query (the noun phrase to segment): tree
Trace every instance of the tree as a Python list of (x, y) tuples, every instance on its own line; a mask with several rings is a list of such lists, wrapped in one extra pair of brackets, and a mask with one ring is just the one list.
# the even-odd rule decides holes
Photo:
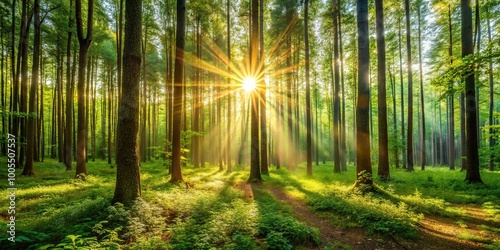
[(85, 114), (86, 107), (85, 102), (85, 86), (86, 82), (85, 75), (85, 71), (87, 52), (92, 40), (94, 3), (93, 5), (94, 0), (88, 0), (87, 19), (87, 32), (85, 38), (83, 31), (81, 0), (76, 0), (75, 4), (76, 10), (76, 16), (77, 32), (79, 44), (78, 79), (77, 92), (78, 90), (78, 113), (77, 136), (77, 150), (76, 155), (77, 160), (76, 175), (83, 174), (87, 175), (86, 164), (86, 148), (87, 126)]
[[(226, 160), (226, 170), (229, 174), (232, 171), (231, 168), (232, 161), (231, 156), (231, 115), (232, 117), (231, 110), (231, 79), (229, 76), (227, 79), (227, 117), (227, 132), (226, 151), (227, 149), (226, 155), (227, 159)], [(230, 68), (231, 60), (231, 33), (230, 4), (230, 0), (227, 0), (226, 5), (227, 17), (226, 26), (227, 32), (227, 58), (228, 64), (227, 66), (229, 75), (231, 72), (231, 66)]]
[(384, 23), (383, 0), (375, 0), (376, 14), (377, 52), (377, 58), (378, 72), (377, 76), (378, 90), (378, 119), (379, 125), (378, 129), (379, 135), (379, 157), (378, 176), (383, 179), (387, 179), (390, 177), (389, 170), (388, 142), (387, 121), (387, 111), (386, 88), (386, 63), (385, 44)]
[(73, 116), (74, 84), (71, 77), (71, 61), (72, 27), (72, 23), (71, 12), (73, 0), (70, 0), (70, 10), (68, 19), (68, 28), (66, 50), (66, 113), (66, 118), (64, 134), (64, 161), (66, 168), (66, 172), (72, 169), (72, 158), (73, 153), (72, 149), (73, 143)]
[[(489, 170), (492, 171), (494, 170), (494, 151), (495, 141), (493, 125), (494, 125), (493, 117), (494, 109), (494, 94), (493, 96), (494, 91), (493, 70), (493, 64), (491, 59), (489, 59), (488, 65), (489, 87), (490, 92), (489, 95), (489, 115), (488, 119), (490, 128), (489, 129), (489, 146), (491, 152), (489, 158)], [(488, 5), (486, 5), (487, 22), (488, 40), (491, 45), (492, 40), (491, 33), (491, 24), (490, 19), (491, 19)], [(490, 51), (491, 54), (491, 48)]]
[[(269, 174), (268, 165), (268, 146), (267, 123), (267, 104), (266, 100), (267, 90), (266, 82), (263, 80), (265, 76), (262, 76), (262, 80), (260, 86), (261, 97), (260, 98), (260, 114), (261, 144), (261, 172), (264, 174)], [(261, 67), (263, 68), (264, 60), (264, 0), (260, 0), (259, 11), (259, 32), (259, 45), (260, 49), (259, 53), (260, 63)]]
[[(258, 114), (259, 109), (258, 90), (252, 90), (250, 94), (251, 98), (251, 150), (250, 175), (248, 179), (249, 182), (261, 182), (262, 180), (259, 163), (259, 118)], [(257, 76), (258, 55), (257, 52), (258, 52), (259, 34), (258, 29), (259, 31), (258, 9), (259, 3), (258, 5), (259, 0), (251, 0), (251, 23), (250, 66), (253, 78)]]
[(369, 97), (370, 93), (369, 80), (370, 50), (369, 43), (368, 18), (368, 0), (357, 0), (358, 52), (358, 95), (356, 109), (356, 153), (356, 168), (358, 179), (357, 177), (356, 185), (366, 184), (370, 185), (372, 184), (372, 180), (371, 176), (372, 172), (370, 156), (370, 145), (369, 122)]
[[(465, 93), (466, 111), (465, 122), (467, 141), (467, 165), (465, 182), (470, 183), (483, 183), (480, 177), (479, 166), (478, 143), (477, 116), (478, 116), (476, 107), (477, 103), (475, 91), (474, 72), (466, 72), (467, 74), (465, 80)], [(472, 32), (472, 19), (471, 0), (461, 0), (461, 26), (462, 32), (461, 36), (462, 42), (462, 57), (472, 56), (474, 48)]]
[(176, 49), (174, 78), (173, 111), (172, 141), (172, 169), (170, 181), (174, 183), (183, 181), (181, 170), (181, 117), (183, 113), (182, 100), (182, 95), (184, 83), (184, 56), (185, 34), (185, 12), (186, 0), (177, 0), (177, 15), (176, 38)]
[(418, 28), (418, 46), (419, 60), (420, 94), (421, 117), (421, 142), (420, 140), (421, 146), (421, 170), (425, 170), (426, 160), (425, 156), (426, 154), (425, 134), (426, 134), (425, 129), (425, 108), (424, 97), (423, 78), (422, 59), (421, 24), (422, 23), (421, 16), (421, 5), (423, 5), (421, 1), (417, 2)]
[(304, 24), (305, 36), (305, 59), (306, 63), (305, 67), (306, 75), (306, 146), (307, 152), (306, 156), (307, 166), (307, 174), (312, 176), (312, 134), (311, 115), (310, 80), (309, 71), (310, 66), (309, 49), (309, 31), (308, 33), (309, 25), (309, 0), (305, 0), (304, 5), (304, 18), (305, 26)]
[(340, 76), (339, 67), (339, 46), (338, 39), (339, 41), (338, 28), (338, 17), (340, 13), (338, 3), (337, 1), (333, 1), (333, 29), (334, 37), (333, 41), (334, 51), (333, 65), (334, 69), (334, 87), (333, 85), (334, 92), (333, 101), (334, 99), (333, 108), (333, 125), (334, 147), (334, 172), (341, 172), (340, 159), (340, 133), (339, 129), (340, 111), (340, 94), (339, 74)]
[(405, 0), (406, 25), (407, 64), (408, 72), (408, 120), (407, 124), (408, 128), (407, 133), (407, 165), (408, 163), (407, 171), (411, 172), (414, 171), (413, 160), (413, 98), (412, 75), (412, 67), (411, 44), (411, 37), (410, 6), (410, 0)]
[(142, 0), (126, 0), (125, 13), (125, 30), (123, 62), (122, 100), (119, 102), (117, 140), (117, 176), (113, 203), (119, 202), (125, 204), (129, 204), (136, 198), (141, 196), (140, 173), (138, 145), (139, 119), (139, 89), (141, 73), (141, 51), (142, 29)]
[(33, 166), (36, 136), (36, 119), (37, 110), (36, 106), (37, 98), (37, 92), (39, 77), (40, 51), (41, 35), (40, 24), (41, 26), (40, 17), (40, 0), (35, 0), (34, 5), (34, 41), (33, 54), (32, 75), (29, 99), (29, 112), (27, 128), (26, 162), (23, 169), (22, 175), (29, 176), (34, 176)]

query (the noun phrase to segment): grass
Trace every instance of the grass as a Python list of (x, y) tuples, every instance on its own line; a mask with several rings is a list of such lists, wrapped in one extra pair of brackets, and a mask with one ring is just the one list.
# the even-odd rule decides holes
[[(56, 161), (50, 159), (35, 165), (35, 177), (20, 177), (20, 171), (16, 172), (16, 248), (39, 249), (87, 247), (97, 249), (289, 249), (301, 246), (305, 248), (314, 247), (321, 243), (318, 230), (295, 218), (292, 208), (275, 198), (265, 187), (274, 187), (307, 204), (319, 215), (339, 227), (362, 227), (369, 234), (391, 235), (411, 239), (418, 237), (417, 230), (419, 220), (427, 213), (435, 213), (460, 218), (466, 213), (451, 204), (481, 204), (483, 209), (491, 215), (489, 220), (497, 223), (500, 218), (500, 202), (497, 197), (500, 193), (499, 172), (481, 172), (485, 185), (468, 185), (463, 183), (464, 173), (429, 167), (424, 171), (409, 173), (400, 169), (392, 169), (390, 181), (384, 182), (376, 180), (378, 191), (365, 195), (352, 190), (355, 176), (353, 167), (340, 174), (333, 174), (333, 166), (328, 164), (313, 167), (314, 176), (307, 176), (304, 165), (300, 165), (293, 171), (272, 169), (269, 176), (264, 175), (263, 187), (252, 189), (254, 201), (247, 199), (244, 192), (235, 186), (248, 178), (248, 168), (234, 167), (232, 173), (218, 172), (215, 166), (196, 169), (189, 167), (182, 168), (186, 183), (169, 184), (167, 172), (160, 162), (141, 163), (141, 177), (143, 196), (132, 206), (127, 208), (119, 204), (111, 205), (116, 169), (109, 166), (103, 161), (88, 162), (88, 174), (86, 181), (74, 179), (74, 171), (66, 172), (64, 166)], [(0, 213), (0, 231), (7, 231), (8, 214), (5, 208)], [(0, 184), (0, 204), (8, 204), (6, 181)], [(350, 249), (347, 245), (337, 241), (324, 247), (332, 249)], [(0, 237), (0, 249), (13, 248), (3, 233)], [(462, 235), (463, 239), (486, 243), (493, 243), (471, 238), (467, 235)], [(498, 228), (484, 226), (484, 231), (497, 232)], [(0, 178), (5, 181), (7, 171), (2, 171)]]

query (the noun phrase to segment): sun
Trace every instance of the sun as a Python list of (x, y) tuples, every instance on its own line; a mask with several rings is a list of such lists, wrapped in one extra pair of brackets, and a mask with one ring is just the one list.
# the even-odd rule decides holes
[(255, 79), (251, 77), (244, 78), (242, 86), (243, 88), (246, 92), (250, 92), (254, 90), (256, 87), (256, 83)]

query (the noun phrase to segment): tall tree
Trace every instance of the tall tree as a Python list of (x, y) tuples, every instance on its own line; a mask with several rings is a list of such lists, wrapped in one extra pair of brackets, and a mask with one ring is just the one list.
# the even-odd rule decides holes
[(309, 0), (305, 0), (304, 5), (304, 13), (305, 47), (305, 56), (306, 90), (306, 147), (307, 151), (306, 155), (307, 167), (307, 174), (312, 176), (312, 134), (311, 115), (310, 80), (310, 76), (309, 74), (310, 68), (309, 36), (309, 31), (308, 33), (309, 25)]
[[(261, 79), (260, 90), (261, 95), (260, 100), (260, 114), (261, 144), (261, 154), (260, 152), (261, 160), (261, 172), (264, 174), (269, 174), (268, 165), (268, 146), (267, 123), (267, 100), (266, 102), (267, 88), (265, 80), (263, 75), (260, 79)], [(264, 60), (264, 0), (260, 0), (259, 7), (259, 58), (261, 67), (263, 68)]]
[(36, 105), (37, 101), (37, 92), (39, 77), (40, 51), (41, 36), (40, 25), (41, 25), (40, 18), (40, 0), (35, 0), (34, 5), (34, 39), (32, 71), (32, 75), (29, 99), (29, 112), (27, 128), (26, 162), (23, 169), (22, 175), (29, 176), (34, 176), (33, 166), (33, 162), (35, 157), (35, 153), (34, 153), (36, 145), (36, 119), (37, 109)]
[[(490, 128), (489, 129), (489, 145), (490, 149), (489, 164), (489, 170), (492, 171), (494, 170), (494, 151), (495, 141), (493, 125), (494, 123), (493, 117), (494, 109), (494, 91), (493, 70), (493, 66), (492, 59), (489, 59), (488, 65), (489, 87), (489, 117), (488, 119)], [(487, 22), (488, 41), (491, 45), (492, 40), (491, 29), (489, 6), (487, 4), (486, 6)], [(491, 48), (490, 51), (491, 54)]]
[[(250, 95), (251, 97), (251, 150), (250, 175), (248, 179), (249, 182), (255, 182), (253, 181), (261, 182), (262, 180), (259, 163), (259, 117), (258, 113), (259, 109), (258, 90), (256, 89), (251, 91)], [(258, 73), (257, 71), (258, 59), (259, 27), (258, 12), (259, 0), (251, 0), (251, 33), (250, 56), (250, 71), (255, 80)]]
[(333, 64), (334, 70), (333, 103), (333, 133), (334, 147), (333, 145), (334, 153), (333, 151), (334, 159), (334, 172), (341, 172), (340, 159), (340, 133), (339, 129), (340, 117), (340, 97), (339, 95), (340, 91), (339, 76), (340, 78), (339, 65), (339, 46), (338, 39), (339, 41), (338, 28), (338, 16), (340, 13), (338, 3), (337, 1), (333, 1), (333, 34), (334, 36), (333, 41), (334, 51)]
[[(452, 90), (449, 99), (448, 97), (449, 109), (450, 111), (448, 116), (449, 120), (449, 162), (450, 170), (455, 170), (455, 136), (454, 127), (455, 129), (454, 120), (454, 96)], [(452, 4), (448, 3), (448, 24), (449, 34), (448, 55), (450, 59), (450, 64), (454, 63), (453, 62), (453, 37), (452, 20), (451, 5)], [(449, 84), (451, 89), (454, 83), (451, 81)]]
[[(231, 171), (231, 166), (232, 162), (231, 155), (231, 116), (232, 118), (231, 109), (232, 111), (231, 104), (231, 79), (229, 76), (227, 79), (227, 129), (226, 154), (227, 159), (226, 160), (226, 170), (229, 174)], [(230, 68), (231, 60), (231, 30), (230, 7), (230, 0), (227, 0), (226, 4), (227, 18), (226, 22), (227, 36), (227, 58), (228, 64), (227, 66), (229, 75), (231, 72), (231, 66)]]
[(186, 0), (177, 0), (177, 15), (176, 38), (176, 50), (174, 78), (173, 111), (172, 141), (172, 168), (170, 182), (179, 182), (183, 181), (181, 170), (181, 121), (183, 112), (182, 101), (182, 95), (184, 83), (184, 56), (185, 34), (185, 26)]
[(125, 204), (129, 204), (136, 198), (141, 196), (140, 173), (138, 145), (139, 115), (139, 89), (141, 69), (141, 51), (142, 29), (142, 0), (126, 0), (125, 15), (125, 37), (124, 42), (123, 65), (122, 99), (119, 103), (117, 138), (117, 175), (113, 203), (119, 202)]
[(77, 87), (78, 95), (78, 114), (76, 159), (77, 157), (76, 175), (83, 174), (87, 175), (86, 164), (86, 148), (87, 126), (85, 114), (86, 107), (85, 104), (85, 86), (86, 82), (85, 75), (85, 69), (88, 49), (91, 43), (92, 39), (93, 24), (94, 0), (88, 0), (87, 19), (87, 32), (84, 38), (82, 15), (82, 0), (76, 0), (75, 5), (76, 20), (78, 41), (79, 41), (78, 76), (78, 83)]
[(379, 135), (379, 157), (378, 176), (383, 179), (387, 179), (390, 177), (389, 170), (388, 142), (387, 119), (386, 81), (386, 63), (385, 42), (384, 23), (383, 0), (375, 0), (376, 14), (377, 52), (377, 60), (378, 70), (377, 74), (378, 92), (378, 121), (379, 125), (378, 129)]
[(369, 41), (368, 18), (368, 0), (357, 0), (357, 10), (358, 54), (358, 95), (356, 109), (356, 161), (356, 167), (357, 177), (356, 185), (365, 184), (371, 185), (373, 183), (371, 176), (365, 176), (372, 174), (372, 170), (370, 156), (369, 114), (369, 97), (370, 93), (369, 80), (370, 50)]
[[(466, 111), (465, 122), (467, 141), (467, 164), (466, 177), (465, 181), (469, 183), (482, 183), (479, 170), (479, 161), (478, 148), (477, 111), (476, 107), (477, 103), (475, 91), (476, 92), (474, 78), (475, 72), (467, 72), (468, 73), (465, 79), (465, 93)], [(472, 19), (471, 0), (461, 0), (461, 26), (462, 32), (461, 36), (462, 42), (462, 57), (472, 56), (474, 48), (472, 32), (473, 31), (472, 24)]]
[(407, 60), (408, 76), (408, 120), (407, 124), (408, 128), (407, 133), (407, 165), (408, 163), (407, 171), (411, 172), (414, 171), (413, 160), (413, 100), (412, 71), (412, 66), (411, 43), (411, 37), (410, 6), (410, 0), (405, 0), (406, 29)]
[(418, 30), (418, 42), (419, 62), (419, 66), (420, 96), (421, 118), (421, 139), (420, 143), (421, 155), (421, 169), (424, 170), (426, 163), (426, 149), (425, 136), (426, 132), (425, 127), (425, 114), (424, 91), (423, 79), (422, 56), (422, 50), (421, 27), (422, 22), (421, 17), (421, 8), (422, 2), (417, 2)]
[(73, 1), (70, 0), (70, 10), (68, 19), (68, 26), (66, 50), (66, 102), (65, 115), (66, 117), (64, 135), (64, 162), (66, 167), (66, 171), (72, 170), (72, 159), (73, 153), (72, 149), (73, 143), (73, 114), (74, 86), (71, 75), (71, 57), (72, 35), (72, 22), (71, 13)]

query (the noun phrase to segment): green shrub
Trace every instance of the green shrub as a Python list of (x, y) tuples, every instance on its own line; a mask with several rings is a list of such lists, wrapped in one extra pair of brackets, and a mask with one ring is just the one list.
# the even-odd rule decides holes
[(285, 237), (283, 233), (279, 232), (275, 232), (273, 231), (266, 235), (265, 241), (266, 245), (266, 249), (273, 250), (291, 250), (293, 249), (293, 245), (289, 243), (288, 239)]

